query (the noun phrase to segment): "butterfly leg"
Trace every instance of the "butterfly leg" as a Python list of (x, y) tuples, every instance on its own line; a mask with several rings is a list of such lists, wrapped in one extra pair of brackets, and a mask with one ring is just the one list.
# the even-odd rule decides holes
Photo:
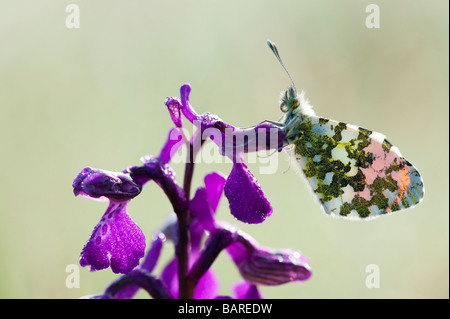
[(272, 124), (281, 128), (282, 128), (286, 125), (283, 123), (281, 123), (269, 120), (265, 120), (261, 122), (260, 121), (259, 125), (262, 124), (267, 123)]

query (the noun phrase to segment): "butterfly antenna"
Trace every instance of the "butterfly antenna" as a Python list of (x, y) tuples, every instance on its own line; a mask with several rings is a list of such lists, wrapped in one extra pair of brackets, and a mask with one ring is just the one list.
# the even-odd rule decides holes
[(286, 72), (288, 76), (291, 81), (293, 87), (295, 91), (297, 91), (293, 80), (290, 74), (284, 64), (281, 58), (277, 48), (274, 42), (267, 40), (267, 43), (270, 48)]

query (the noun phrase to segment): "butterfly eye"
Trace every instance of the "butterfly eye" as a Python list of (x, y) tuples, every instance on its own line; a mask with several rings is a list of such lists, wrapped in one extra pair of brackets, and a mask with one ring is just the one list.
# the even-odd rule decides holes
[(284, 113), (286, 113), (288, 111), (288, 107), (286, 103), (284, 103), (284, 102), (280, 104), (280, 110)]

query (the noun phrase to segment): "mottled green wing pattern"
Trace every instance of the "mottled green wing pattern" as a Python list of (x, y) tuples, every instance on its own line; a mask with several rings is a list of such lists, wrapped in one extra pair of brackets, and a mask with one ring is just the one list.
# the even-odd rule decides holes
[(416, 168), (400, 155), (400, 151), (388, 141), (382, 134), (355, 126), (323, 118), (313, 116), (298, 122), (293, 130), (299, 134), (290, 140), (296, 159), (308, 181), (327, 214), (349, 218), (354, 217), (363, 218), (381, 215), (409, 207), (418, 204), (424, 196), (423, 182)]

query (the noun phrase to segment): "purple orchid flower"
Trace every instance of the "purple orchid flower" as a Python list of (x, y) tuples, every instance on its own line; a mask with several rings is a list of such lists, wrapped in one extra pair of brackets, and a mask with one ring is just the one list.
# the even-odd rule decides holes
[[(95, 228), (89, 240), (83, 249), (80, 261), (81, 266), (91, 265), (91, 270), (98, 270), (107, 268), (111, 265), (113, 272), (118, 273), (127, 273), (137, 266), (140, 258), (144, 257), (145, 243), (145, 237), (142, 231), (129, 216), (126, 209), (130, 200), (141, 192), (141, 187), (133, 181), (129, 175), (122, 173), (116, 173), (90, 168), (89, 167), (82, 170), (73, 182), (74, 194), (99, 199), (109, 199), (110, 203), (106, 211)], [(110, 259), (107, 254), (111, 255)]]
[(285, 136), (283, 131), (276, 125), (269, 123), (262, 123), (254, 127), (243, 129), (237, 128), (223, 121), (218, 116), (207, 113), (200, 115), (197, 114), (190, 103), (189, 98), (191, 88), (189, 84), (185, 84), (180, 88), (181, 100), (174, 98), (167, 98), (166, 103), (172, 118), (175, 124), (181, 125), (180, 114), (180, 110), (190, 122), (197, 126), (202, 134), (213, 128), (218, 134), (214, 134), (214, 141), (218, 146), (222, 153), (233, 161), (233, 167), (228, 177), (225, 187), (225, 195), (228, 199), (231, 213), (235, 218), (243, 222), (252, 224), (263, 222), (273, 211), (271, 206), (257, 180), (247, 167), (243, 155), (244, 153), (257, 151), (261, 149), (267, 150), (272, 149), (281, 150), (284, 145)]
[[(199, 116), (189, 103), (190, 86), (186, 84), (180, 88), (181, 98), (167, 98), (165, 102), (175, 127), (170, 130), (167, 139), (158, 156), (147, 155), (141, 158), (142, 164), (128, 167), (121, 172), (112, 172), (88, 167), (82, 170), (73, 182), (74, 194), (96, 199), (109, 200), (109, 206), (81, 252), (80, 262), (82, 266), (90, 266), (92, 271), (111, 267), (112, 272), (124, 274), (108, 286), (102, 294), (89, 298), (132, 298), (140, 288), (144, 289), (154, 298), (232, 298), (218, 295), (219, 282), (211, 267), (220, 253), (227, 252), (241, 274), (243, 281), (235, 285), (232, 292), (233, 298), (262, 298), (257, 286), (264, 285), (278, 285), (290, 282), (307, 280), (311, 275), (309, 262), (301, 252), (287, 249), (275, 250), (260, 247), (253, 238), (236, 227), (217, 220), (215, 215), (222, 195), (227, 198), (231, 214), (240, 221), (251, 224), (263, 222), (272, 212), (272, 208), (260, 185), (244, 161), (244, 154), (261, 150), (281, 150), (285, 141), (284, 133), (276, 124), (264, 123), (245, 129), (237, 128), (208, 113)], [(141, 192), (146, 182), (155, 182), (162, 190), (172, 205), (174, 216), (158, 231), (152, 236), (149, 249), (145, 253), (145, 237), (141, 229), (133, 221), (127, 211), (127, 204)], [(209, 173), (204, 178), (204, 184), (196, 189), (191, 197), (191, 186), (195, 159), (204, 141), (209, 138), (218, 146), (221, 155), (232, 160), (233, 166), (228, 176), (218, 172)], [(184, 145), (189, 149), (183, 185), (177, 185), (175, 174), (169, 164), (177, 150)], [(175, 255), (165, 266), (159, 276), (153, 274), (162, 250), (170, 241), (175, 247)], [(183, 132), (182, 115), (197, 128), (190, 140)]]

